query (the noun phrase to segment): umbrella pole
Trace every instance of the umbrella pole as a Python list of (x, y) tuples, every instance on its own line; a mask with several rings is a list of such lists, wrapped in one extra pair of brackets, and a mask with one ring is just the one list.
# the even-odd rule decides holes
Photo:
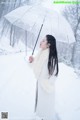
[[(33, 55), (38, 41), (41, 31), (43, 27), (44, 22), (46, 17), (46, 13), (45, 16), (43, 20), (43, 22), (40, 29), (36, 42), (32, 52), (32, 56)], [(47, 14), (47, 11), (46, 12)]]
[(35, 45), (33, 49), (32, 56), (34, 53), (34, 51), (36, 47), (40, 34), (43, 27), (43, 24), (42, 24), (38, 35)]

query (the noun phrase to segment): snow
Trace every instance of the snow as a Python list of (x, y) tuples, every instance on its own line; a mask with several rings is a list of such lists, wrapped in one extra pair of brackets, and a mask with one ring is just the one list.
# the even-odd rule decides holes
[[(9, 113), (9, 118), (12, 119), (16, 119), (20, 118), (21, 119), (25, 119), (27, 114), (27, 118), (29, 114), (32, 113), (34, 106), (33, 108), (34, 104), (35, 88), (35, 82), (31, 79), (30, 75), (31, 76), (34, 78), (34, 76), (29, 74), (32, 72), (27, 72), (31, 69), (26, 66), (28, 65), (27, 64), (24, 59), (23, 55), (19, 54), (20, 55), (15, 54), (17, 55), (1, 56), (0, 59), (0, 64), (1, 68), (0, 70), (1, 74), (0, 85), (0, 109), (1, 113), (3, 111), (8, 111)], [(28, 68), (28, 70), (26, 69)]]
[[(10, 120), (33, 120), (31, 119), (34, 118), (33, 110), (34, 112), (35, 94), (36, 84), (36, 80), (31, 68), (29, 67), (28, 62), (28, 56), (31, 55), (31, 50), (26, 57), (24, 52), (15, 54), (3, 55), (0, 56), (0, 112), (8, 111), (9, 117)], [(80, 120), (80, 93), (79, 95), (80, 87), (80, 79), (76, 74), (74, 71), (74, 69), (68, 66), (63, 63), (59, 63), (59, 75), (57, 80), (56, 81), (56, 110), (60, 118), (60, 120)]]
[(58, 103), (57, 105), (57, 109), (59, 112), (61, 116), (62, 120), (73, 120), (77, 119), (75, 120), (80, 120), (80, 97), (79, 93), (80, 89), (80, 78), (78, 78), (78, 77), (74, 72), (73, 68), (70, 67), (65, 65), (66, 64), (61, 63), (59, 64), (60, 70), (59, 77), (57, 81), (56, 82), (56, 100), (57, 98), (56, 102), (57, 101), (56, 103)]
[(26, 47), (24, 43), (20, 41), (17, 43), (16, 42), (14, 47), (10, 46), (10, 40), (5, 36), (3, 36), (0, 40), (0, 53), (1, 55), (6, 54), (7, 55), (8, 54), (12, 54), (13, 52), (13, 54), (24, 51), (28, 50), (30, 49)]

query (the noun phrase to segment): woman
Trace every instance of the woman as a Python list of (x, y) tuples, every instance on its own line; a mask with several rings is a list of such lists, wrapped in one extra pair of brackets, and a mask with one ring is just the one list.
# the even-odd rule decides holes
[(33, 56), (30, 56), (29, 58), (29, 62), (32, 64), (33, 70), (35, 74), (36, 80), (37, 78), (37, 83), (36, 96), (35, 109), (36, 115), (40, 117), (43, 120), (56, 120), (55, 115), (55, 81), (58, 75), (58, 59), (56, 45), (56, 40), (54, 36), (50, 35), (46, 35), (46, 37), (41, 41), (40, 46), (40, 50), (36, 57), (34, 59)]

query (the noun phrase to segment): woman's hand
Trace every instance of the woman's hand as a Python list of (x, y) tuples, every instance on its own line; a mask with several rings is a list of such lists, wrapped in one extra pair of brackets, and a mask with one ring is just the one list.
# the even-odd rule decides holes
[(32, 63), (34, 59), (33, 56), (30, 56), (29, 58), (29, 62)]

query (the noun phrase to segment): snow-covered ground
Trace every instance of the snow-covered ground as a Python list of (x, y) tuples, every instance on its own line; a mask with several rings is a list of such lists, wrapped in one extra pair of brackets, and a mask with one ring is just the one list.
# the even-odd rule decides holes
[(21, 51), (25, 51), (26, 50), (26, 46), (24, 45), (25, 44), (20, 41), (17, 43), (16, 42), (14, 47), (10, 46), (10, 40), (5, 36), (3, 36), (0, 40), (0, 54), (8, 54), (17, 53)]
[[(36, 80), (32, 71), (28, 64), (28, 61), (26, 60), (30, 54), (29, 52), (28, 55), (26, 59), (24, 59), (25, 57), (25, 53), (16, 53), (18, 54), (1, 55), (0, 58), (0, 112), (3, 112), (8, 111), (9, 116), (9, 120), (32, 120), (32, 118), (34, 118), (33, 110), (34, 111), (35, 96)], [(56, 110), (60, 118), (60, 120), (80, 120), (80, 78), (75, 74), (74, 69), (62, 63), (59, 63), (59, 76), (57, 80), (56, 81)]]

